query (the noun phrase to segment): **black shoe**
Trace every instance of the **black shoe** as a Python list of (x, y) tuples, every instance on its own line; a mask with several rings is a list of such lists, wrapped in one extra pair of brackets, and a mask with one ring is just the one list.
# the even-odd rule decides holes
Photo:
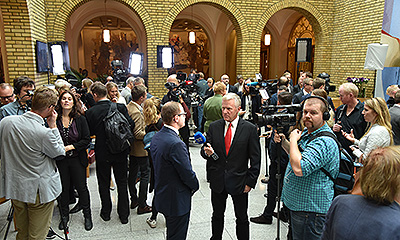
[[(280, 222), (281, 221), (286, 223), (288, 222), (288, 218), (286, 217), (286, 213), (285, 215), (281, 210), (279, 213)], [(273, 217), (277, 218), (277, 212), (273, 212)]]
[(250, 221), (254, 223), (261, 224), (270, 224), (268, 225), (272, 224), (272, 217), (268, 218), (263, 216), (264, 215), (259, 215), (261, 216), (255, 217), (250, 218)]
[(61, 221), (60, 219), (59, 227), (58, 225), (59, 230), (64, 230), (64, 226), (68, 228), (68, 221), (70, 220), (66, 219), (62, 219)]
[(100, 212), (100, 217), (105, 221), (109, 221), (111, 219), (110, 216), (106, 216), (105, 214), (101, 213)]
[(130, 208), (133, 209), (134, 209), (139, 205), (138, 202), (131, 202), (131, 204)]
[(144, 207), (138, 207), (137, 212), (138, 216), (139, 215), (147, 213), (151, 213), (152, 211), (152, 207), (151, 207), (147, 205)]
[(92, 217), (90, 216), (86, 217), (84, 219), (84, 226), (86, 231), (90, 231), (93, 227)]
[(55, 232), (50, 228), (48, 233), (46, 237), (46, 239), (54, 239), (56, 236)]
[(71, 214), (77, 213), (78, 212), (82, 210), (83, 209), (81, 205), (80, 206), (79, 202), (68, 212)]
[(128, 222), (128, 218), (120, 218), (121, 223), (123, 224), (127, 224)]

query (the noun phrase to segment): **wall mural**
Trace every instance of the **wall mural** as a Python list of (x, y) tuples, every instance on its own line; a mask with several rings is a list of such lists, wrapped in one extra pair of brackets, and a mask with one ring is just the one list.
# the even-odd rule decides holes
[(188, 40), (188, 32), (184, 31), (179, 32), (171, 32), (169, 41), (170, 45), (174, 47), (174, 61), (175, 67), (169, 71), (171, 72), (182, 71), (188, 73), (193, 68), (198, 70), (196, 71), (203, 72), (207, 77), (209, 74), (209, 43), (207, 35), (203, 32), (196, 32), (196, 41), (194, 44), (190, 44)]
[(111, 65), (111, 61), (116, 60), (122, 60), (124, 64), (124, 68), (127, 68), (129, 61), (129, 56), (130, 52), (138, 51), (139, 47), (137, 41), (135, 31), (113, 30), (110, 31), (111, 35), (111, 40), (108, 44), (104, 42), (102, 36), (102, 30), (84, 29), (82, 33), (86, 36), (84, 38), (85, 60), (85, 65), (89, 68), (88, 71), (94, 73), (98, 76), (106, 74), (111, 75), (112, 70)]

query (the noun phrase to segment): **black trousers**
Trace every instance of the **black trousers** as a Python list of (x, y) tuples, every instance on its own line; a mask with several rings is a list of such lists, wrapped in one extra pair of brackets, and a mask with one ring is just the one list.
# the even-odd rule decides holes
[(62, 191), (60, 199), (61, 209), (63, 216), (68, 217), (69, 215), (70, 186), (74, 185), (79, 195), (79, 201), (82, 207), (85, 216), (90, 216), (91, 213), (90, 208), (90, 197), (89, 192), (87, 187), (86, 168), (80, 162), (79, 157), (74, 157), (72, 158), (68, 157), (64, 159), (56, 162), (60, 174), (62, 186)]
[[(236, 220), (236, 235), (238, 240), (249, 240), (249, 224), (247, 212), (248, 206), (248, 193), (244, 193), (239, 195), (231, 195), (233, 202)], [(213, 209), (212, 222), (212, 235), (211, 240), (221, 240), (224, 227), (224, 214), (226, 207), (226, 202), (228, 194), (225, 190), (221, 193), (218, 193), (212, 190), (211, 196), (211, 200)]]
[[(129, 156), (130, 161), (129, 164), (129, 174), (128, 181), (129, 191), (131, 198), (131, 202), (138, 202), (140, 207), (144, 207), (148, 204), (146, 204), (148, 188), (150, 175), (149, 161), (147, 156), (143, 157), (139, 157)], [(136, 184), (136, 180), (138, 175), (138, 171), (140, 171), (140, 177), (139, 194), (137, 194)]]
[(188, 213), (182, 216), (165, 216), (166, 220), (167, 234), (167, 240), (185, 240), (187, 236), (188, 227), (190, 215), (190, 211)]
[(116, 182), (118, 194), (117, 211), (120, 219), (127, 219), (130, 213), (129, 208), (129, 202), (127, 184), (127, 173), (128, 169), (127, 164), (127, 155), (126, 158), (115, 162), (109, 162), (102, 160), (97, 159), (96, 164), (96, 170), (100, 196), (101, 202), (101, 213), (106, 216), (110, 216), (112, 206), (110, 192), (111, 168), (112, 167)]

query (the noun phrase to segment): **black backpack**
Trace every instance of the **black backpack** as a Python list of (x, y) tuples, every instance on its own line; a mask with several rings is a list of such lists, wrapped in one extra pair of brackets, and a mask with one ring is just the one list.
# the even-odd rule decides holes
[(133, 133), (132, 133), (130, 124), (125, 117), (117, 108), (117, 103), (111, 103), (111, 105), (106, 116), (103, 120), (105, 126), (106, 140), (107, 146), (109, 151), (113, 154), (117, 154), (123, 152), (129, 148), (134, 139)]
[(325, 169), (321, 167), (321, 171), (325, 173), (334, 183), (334, 196), (342, 194), (347, 194), (353, 187), (355, 179), (353, 175), (354, 173), (354, 163), (352, 158), (347, 152), (341, 145), (337, 139), (335, 134), (327, 131), (323, 131), (314, 135), (308, 140), (307, 144), (313, 140), (319, 137), (323, 136), (327, 136), (333, 138), (337, 144), (340, 152), (340, 158), (339, 175), (334, 179), (329, 172)]

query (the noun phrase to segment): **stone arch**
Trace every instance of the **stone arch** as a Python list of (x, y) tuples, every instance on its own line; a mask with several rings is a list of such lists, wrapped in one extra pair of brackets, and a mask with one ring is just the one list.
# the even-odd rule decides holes
[[(94, 0), (86, 0), (82, 1), (78, 0), (71, 0), (63, 3), (55, 15), (54, 19), (48, 19), (53, 24), (49, 24), (48, 33), (48, 39), (53, 40), (59, 40), (64, 39), (65, 35), (66, 27), (68, 23), (70, 17), (73, 12), (82, 5), (88, 2)], [(149, 14), (143, 5), (139, 1), (133, 0), (109, 0), (112, 1), (117, 1), (125, 5), (139, 16), (144, 26), (146, 33), (147, 34), (154, 31), (154, 25), (152, 20)]]
[(167, 16), (163, 25), (160, 33), (160, 37), (164, 42), (168, 42), (168, 38), (171, 26), (173, 22), (181, 11), (190, 6), (198, 3), (207, 4), (215, 7), (223, 12), (229, 19), (235, 27), (238, 41), (237, 44), (237, 51), (238, 55), (237, 60), (237, 71), (242, 72), (244, 67), (245, 51), (246, 47), (242, 46), (244, 45), (243, 39), (250, 39), (247, 35), (251, 34), (250, 33), (249, 27), (244, 16), (239, 8), (230, 1), (214, 0), (180, 0), (169, 9)]

